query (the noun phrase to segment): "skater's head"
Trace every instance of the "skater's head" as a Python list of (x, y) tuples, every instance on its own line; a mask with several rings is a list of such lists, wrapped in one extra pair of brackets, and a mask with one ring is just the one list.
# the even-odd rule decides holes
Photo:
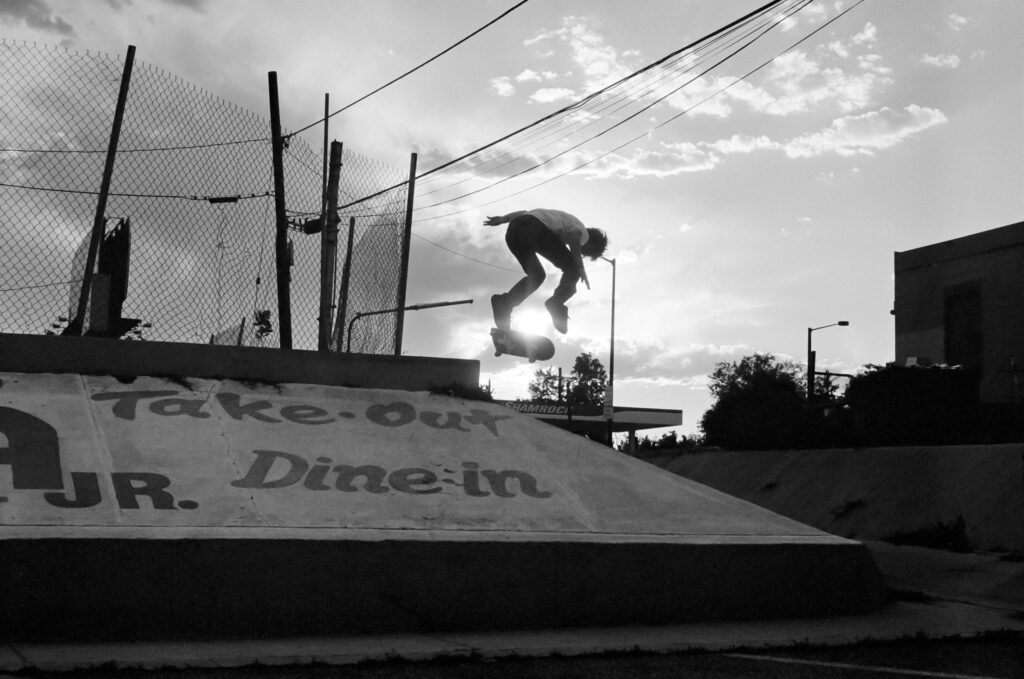
[(595, 260), (603, 255), (607, 248), (608, 240), (606, 233), (600, 229), (592, 228), (587, 228), (588, 235), (588, 239), (581, 247), (581, 253), (592, 260)]

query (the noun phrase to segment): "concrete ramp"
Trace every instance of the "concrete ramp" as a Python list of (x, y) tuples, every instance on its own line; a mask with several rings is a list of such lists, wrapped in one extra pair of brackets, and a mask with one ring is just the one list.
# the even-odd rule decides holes
[(868, 610), (882, 604), (883, 590), (877, 570), (861, 544), (834, 537), (491, 403), (420, 392), (290, 383), (269, 384), (213, 379), (124, 378), (0, 372), (0, 578), (0, 633), (9, 638), (247, 636), (614, 625), (835, 614)]

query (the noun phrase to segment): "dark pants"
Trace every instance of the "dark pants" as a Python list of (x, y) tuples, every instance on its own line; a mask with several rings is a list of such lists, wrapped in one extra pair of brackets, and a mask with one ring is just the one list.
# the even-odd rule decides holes
[(545, 279), (546, 275), (538, 256), (544, 257), (562, 271), (561, 279), (550, 299), (562, 305), (576, 293), (579, 276), (570, 249), (559, 237), (538, 219), (530, 215), (522, 215), (513, 219), (508, 225), (505, 237), (506, 243), (527, 275), (513, 286), (506, 294), (506, 298), (513, 306), (517, 306), (538, 289)]

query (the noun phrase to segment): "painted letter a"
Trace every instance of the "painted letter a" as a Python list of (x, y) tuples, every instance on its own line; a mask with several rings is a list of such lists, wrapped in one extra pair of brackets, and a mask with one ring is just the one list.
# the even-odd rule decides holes
[(59, 443), (57, 432), (50, 424), (35, 416), (13, 408), (0, 407), (0, 432), (6, 440), (6, 448), (0, 443), (0, 464), (7, 464), (12, 467), (13, 489), (59, 489), (63, 488)]

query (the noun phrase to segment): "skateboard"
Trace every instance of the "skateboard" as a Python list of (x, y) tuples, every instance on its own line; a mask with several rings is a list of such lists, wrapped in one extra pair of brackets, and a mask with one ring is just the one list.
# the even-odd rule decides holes
[(530, 334), (512, 330), (504, 330), (497, 328), (492, 328), (490, 332), (495, 350), (495, 355), (509, 354), (527, 358), (531, 364), (537, 360), (545, 361), (552, 358), (555, 352), (554, 345), (550, 339), (543, 336)]

